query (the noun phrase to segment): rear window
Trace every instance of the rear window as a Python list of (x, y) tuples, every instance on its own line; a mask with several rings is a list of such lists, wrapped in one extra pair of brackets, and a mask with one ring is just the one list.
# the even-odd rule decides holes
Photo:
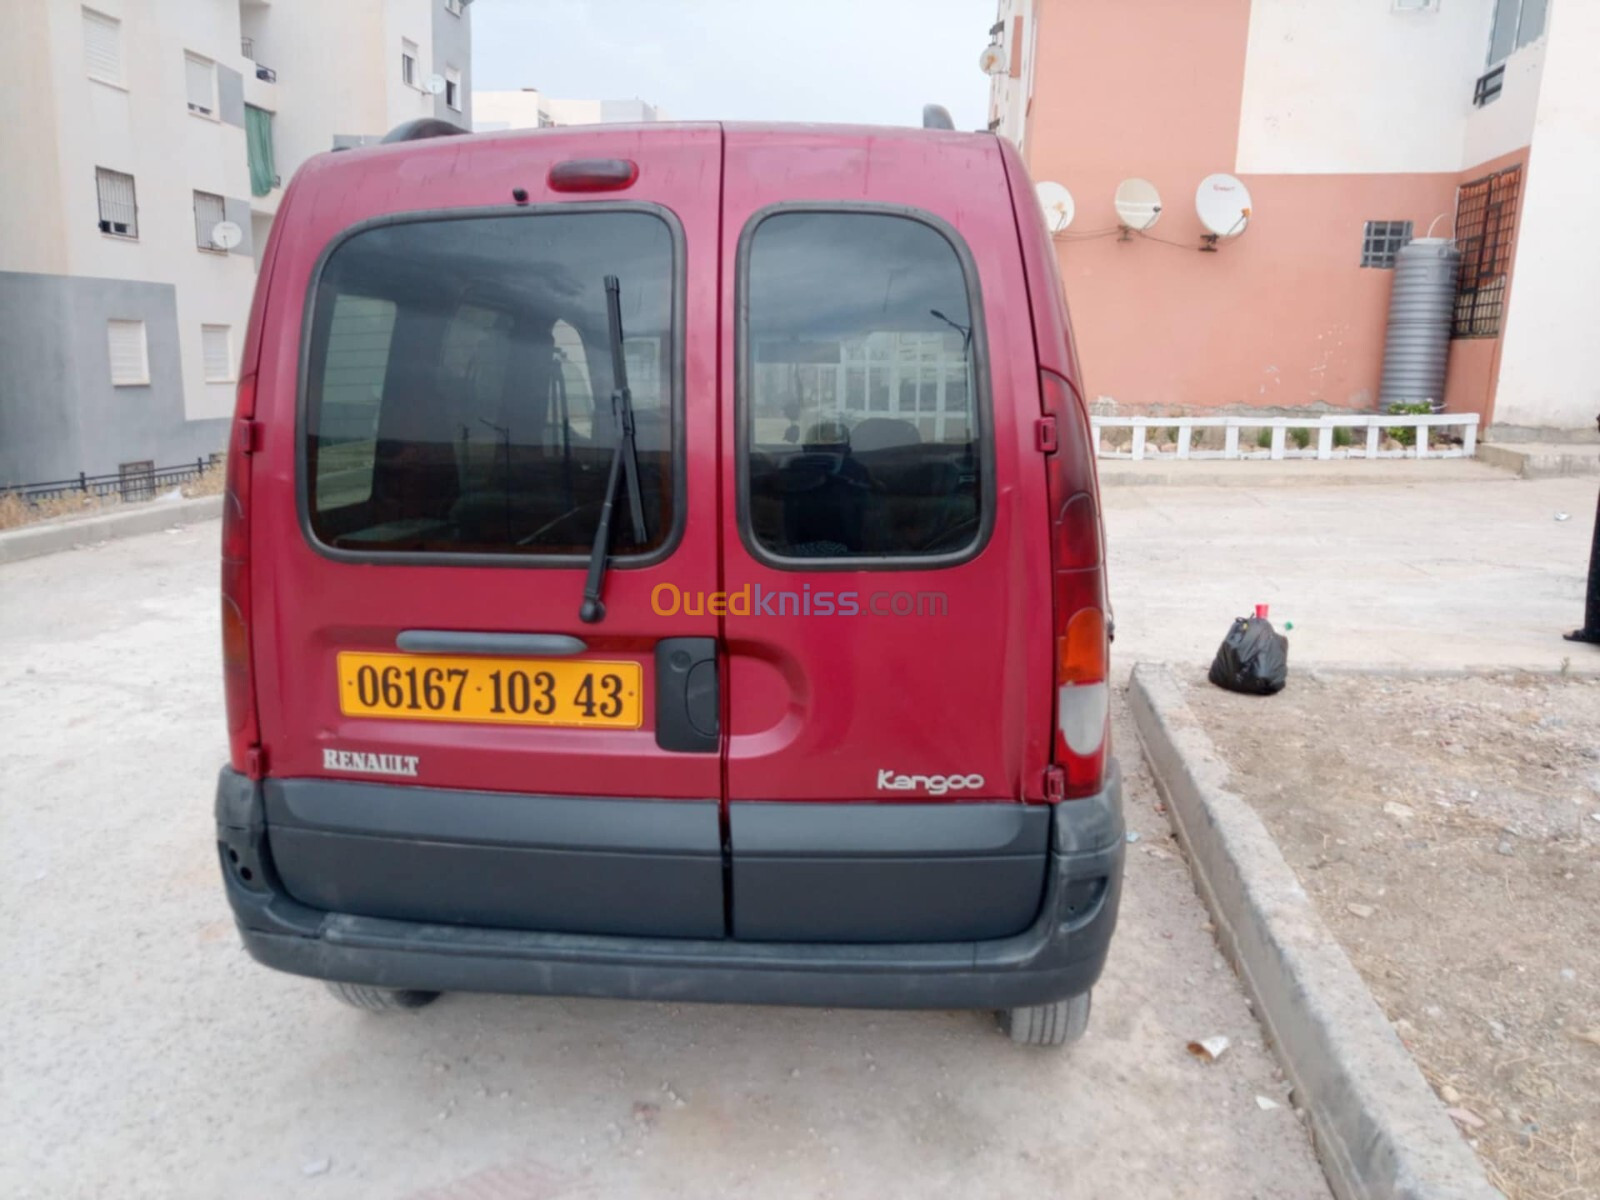
[(304, 430), (308, 516), (317, 540), (341, 550), (542, 556), (589, 553), (615, 439), (604, 277), (617, 275), (648, 538), (636, 546), (628, 521), (613, 526), (613, 547), (620, 553), (647, 553), (664, 546), (674, 521), (674, 238), (666, 221), (648, 212), (592, 212), (406, 221), (360, 231), (339, 244), (324, 264), (313, 299)]
[(984, 452), (978, 357), (982, 352), (963, 262), (951, 240), (927, 221), (885, 213), (784, 211), (760, 218), (745, 248), (746, 321), (741, 396), (746, 461), (744, 498), (753, 548), (774, 557), (802, 560), (945, 557), (973, 549), (982, 534)]

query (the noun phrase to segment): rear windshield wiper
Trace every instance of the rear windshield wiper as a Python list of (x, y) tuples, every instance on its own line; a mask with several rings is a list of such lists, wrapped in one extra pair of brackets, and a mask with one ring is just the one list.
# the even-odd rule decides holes
[(606, 293), (609, 341), (613, 369), (612, 414), (617, 440), (610, 466), (601, 510), (589, 561), (580, 618), (584, 623), (596, 623), (603, 619), (606, 610), (600, 598), (605, 570), (608, 562), (611, 522), (620, 476), (626, 474), (634, 541), (636, 545), (643, 546), (647, 538), (639, 479), (631, 397), (627, 381), (620, 307), (620, 283), (618, 277), (609, 275), (603, 280)]

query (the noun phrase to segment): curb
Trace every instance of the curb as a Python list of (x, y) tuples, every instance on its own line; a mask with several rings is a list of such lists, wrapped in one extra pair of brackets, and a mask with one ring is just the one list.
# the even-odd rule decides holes
[(1128, 696), (1139, 736), (1174, 827), (1186, 849), (1198, 892), (1214, 917), (1220, 946), (1238, 970), (1294, 1090), (1294, 1102), (1309, 1115), (1317, 1152), (1334, 1193), (1343, 1200), (1505, 1200), (1491, 1184), (1338, 943), (1332, 937), (1259, 817), (1241, 798), (1227, 791), (1228, 769), (1188, 707), (1169, 669), (1143, 662), (1134, 668)]
[(1513, 444), (1498, 444), (1479, 442), (1476, 454), (1478, 461), (1513, 473), (1524, 479), (1539, 479), (1600, 474), (1600, 455), (1595, 454), (1592, 446), (1579, 444), (1567, 449), (1553, 451), (1548, 449), (1519, 449)]
[(0, 564), (11, 563), (96, 543), (149, 533), (221, 517), (223, 496), (215, 495), (177, 501), (153, 501), (136, 509), (36, 525), (0, 533)]

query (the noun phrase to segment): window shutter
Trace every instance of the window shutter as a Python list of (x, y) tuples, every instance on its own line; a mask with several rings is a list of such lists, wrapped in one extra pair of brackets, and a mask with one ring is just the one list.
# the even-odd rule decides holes
[(212, 230), (226, 218), (223, 197), (214, 194), (197, 191), (193, 193), (195, 221), (196, 243), (201, 249), (217, 249), (212, 239)]
[(208, 60), (186, 55), (185, 64), (186, 91), (189, 108), (208, 116), (213, 114), (214, 102), (213, 64)]
[(122, 81), (122, 70), (120, 48), (120, 21), (89, 9), (82, 9), (84, 45), (86, 69), (91, 76), (118, 83)]
[(109, 320), (108, 325), (108, 341), (111, 381), (114, 386), (136, 386), (148, 384), (149, 380), (145, 325), (143, 321)]
[(203, 374), (206, 382), (230, 382), (232, 377), (230, 334), (230, 325), (202, 325)]
[(97, 167), (96, 176), (100, 229), (104, 232), (137, 238), (137, 221), (134, 182), (132, 175)]

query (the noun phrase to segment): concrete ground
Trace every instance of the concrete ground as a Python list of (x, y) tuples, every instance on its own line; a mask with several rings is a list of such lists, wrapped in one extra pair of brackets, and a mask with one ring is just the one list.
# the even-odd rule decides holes
[[(216, 876), (210, 809), (212, 776), (224, 753), (218, 689), (214, 523), (0, 566), (0, 950), (8, 972), (0, 996), (0, 1195), (393, 1197), (433, 1200), (675, 1195), (1307, 1197), (1326, 1194), (1310, 1148), (1290, 1108), (1262, 1110), (1254, 1098), (1286, 1099), (1237, 982), (1216, 956), (1182, 862), (1171, 850), (1124, 709), (1114, 719), (1128, 774), (1130, 855), (1121, 926), (1086, 1040), (1063, 1054), (1029, 1052), (1004, 1042), (981, 1014), (848, 1012), (454, 996), (418, 1013), (379, 1019), (339, 1007), (313, 984), (257, 968), (238, 948)], [(1310, 489), (1107, 489), (1120, 667), (1142, 657), (1206, 660), (1234, 614), (1260, 599), (1297, 623), (1291, 667), (1308, 662), (1545, 663), (1600, 653), (1554, 639), (1580, 617), (1592, 481)], [(1228, 1034), (1235, 1048), (1211, 1067), (1188, 1056), (1185, 1041)]]
[[(218, 690), (215, 523), (0, 566), (0, 947), (7, 973), (0, 995), (0, 1194), (10, 1197), (408, 1197), (414, 1200), (651, 1196), (818, 1197), (1125, 1195), (1302, 1199), (1325, 1194), (1321, 1175), (1293, 1109), (1261, 1110), (1254, 1097), (1287, 1100), (1237, 982), (1217, 956), (1181, 860), (1169, 850), (1150, 780), (1135, 756), (1128, 764), (1128, 818), (1143, 840), (1131, 848), (1121, 924), (1087, 1038), (1066, 1052), (1030, 1051), (1003, 1040), (986, 1014), (819, 1011), (452, 995), (419, 1012), (378, 1018), (339, 1006), (315, 984), (259, 968), (240, 950), (218, 881), (210, 810), (212, 781), (225, 752)], [(1235, 1047), (1213, 1067), (1187, 1055), (1186, 1041), (1227, 1034)], [(1136, 742), (1120, 710), (1116, 735), (1126, 754)]]
[(1280, 631), (1290, 622), (1290, 669), (1307, 664), (1435, 668), (1493, 666), (1600, 671), (1600, 648), (1564, 642), (1559, 635), (1583, 624), (1585, 583), (1596, 509), (1597, 480), (1579, 477), (1526, 481), (1491, 472), (1474, 481), (1411, 482), (1354, 487), (1108, 487), (1103, 491), (1117, 636), (1113, 656), (1123, 670), (1139, 659), (1209, 663), (1232, 620), (1264, 601)]

